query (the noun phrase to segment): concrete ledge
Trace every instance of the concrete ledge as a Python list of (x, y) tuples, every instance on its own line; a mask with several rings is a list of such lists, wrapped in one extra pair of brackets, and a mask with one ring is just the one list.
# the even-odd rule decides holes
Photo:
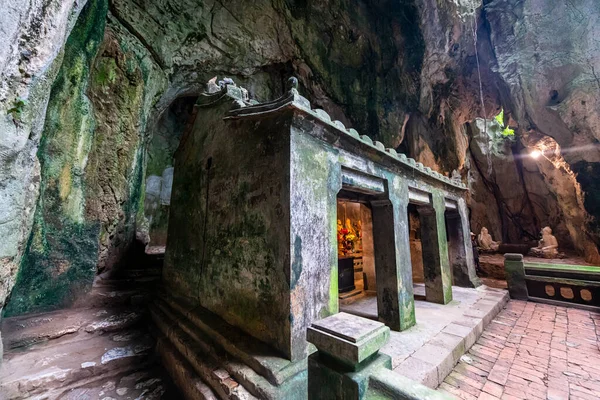
[(498, 291), (484, 287), (477, 289), (485, 292), (484, 296), (473, 305), (470, 309), (465, 311), (461, 317), (449, 324), (440, 332), (398, 365), (394, 370), (395, 373), (402, 375), (428, 387), (434, 389), (441, 383), (452, 370), (462, 355), (476, 342), (483, 332), (486, 326), (490, 324), (494, 317), (502, 310), (509, 299), (508, 291)]

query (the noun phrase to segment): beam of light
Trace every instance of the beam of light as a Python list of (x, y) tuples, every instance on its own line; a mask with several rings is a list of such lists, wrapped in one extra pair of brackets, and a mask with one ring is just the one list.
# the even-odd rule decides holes
[(598, 144), (592, 143), (594, 144), (590, 144), (579, 146), (569, 147), (565, 148), (561, 148), (561, 154), (570, 153), (589, 151), (594, 151), (592, 150), (600, 151), (600, 144)]
[(593, 152), (595, 151), (600, 153), (600, 143), (593, 143), (579, 146), (567, 147), (559, 147), (557, 143), (556, 146), (557, 148), (553, 150), (548, 148), (547, 149), (545, 145), (541, 150), (533, 146), (525, 153), (515, 156), (519, 159), (524, 159), (528, 158), (537, 160), (541, 156), (547, 158), (546, 154), (553, 155), (561, 157), (567, 154), (574, 154), (588, 152)]

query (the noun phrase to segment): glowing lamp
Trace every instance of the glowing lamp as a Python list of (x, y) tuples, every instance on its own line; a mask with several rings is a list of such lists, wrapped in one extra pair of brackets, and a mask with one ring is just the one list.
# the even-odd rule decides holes
[(534, 150), (530, 152), (530, 156), (534, 159), (535, 159), (539, 158), (542, 154), (542, 152), (538, 150)]

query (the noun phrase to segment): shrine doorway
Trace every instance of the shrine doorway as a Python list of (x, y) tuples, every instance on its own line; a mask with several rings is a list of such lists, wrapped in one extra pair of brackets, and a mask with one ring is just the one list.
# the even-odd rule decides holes
[(401, 296), (406, 295), (397, 287), (398, 277), (396, 254), (396, 243), (393, 208), (386, 193), (370, 193), (364, 190), (357, 191), (344, 188), (338, 193), (337, 217), (338, 222), (338, 298), (340, 311), (383, 322), (393, 330), (398, 331), (402, 329), (401, 311), (398, 306)]
[[(417, 205), (410, 203), (407, 208), (409, 227), (410, 256), (412, 269), (413, 284), (418, 284), (422, 286), (425, 282), (424, 277), (423, 254), (423, 247), (421, 237), (421, 225)], [(415, 294), (415, 298), (423, 300), (426, 297), (418, 291)]]
[(337, 239), (338, 261), (338, 289), (340, 301), (346, 300), (351, 301), (351, 297), (360, 296), (367, 293), (376, 296), (376, 287), (372, 212), (368, 202), (354, 200), (338, 196), (337, 209)]

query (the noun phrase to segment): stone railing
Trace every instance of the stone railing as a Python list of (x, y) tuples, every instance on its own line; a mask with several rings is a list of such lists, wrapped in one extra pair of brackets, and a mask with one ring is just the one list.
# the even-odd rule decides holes
[(310, 399), (340, 399), (351, 400), (374, 399), (421, 399), (440, 400), (452, 398), (391, 371), (391, 357), (378, 351), (389, 340), (390, 330), (382, 323), (344, 313), (339, 313), (313, 323), (308, 329), (307, 340), (316, 346), (319, 351), (309, 356), (308, 367), (308, 387)]
[(600, 266), (590, 266), (544, 263), (524, 262), (522, 254), (505, 254), (505, 266), (506, 278), (510, 295), (513, 299), (537, 301), (560, 305), (575, 305), (579, 307), (597, 309), (600, 305)]

